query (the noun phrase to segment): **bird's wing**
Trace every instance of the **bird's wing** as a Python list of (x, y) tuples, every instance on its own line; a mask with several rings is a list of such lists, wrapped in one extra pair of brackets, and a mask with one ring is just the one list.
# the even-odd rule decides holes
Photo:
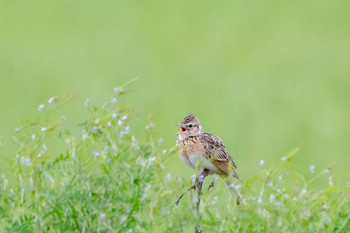
[[(204, 148), (206, 158), (210, 160), (221, 170), (226, 174), (232, 173), (237, 167), (231, 156), (228, 154), (222, 141), (220, 138), (214, 135), (206, 133), (205, 133), (200, 136), (200, 141)], [(234, 176), (238, 176), (235, 173)]]

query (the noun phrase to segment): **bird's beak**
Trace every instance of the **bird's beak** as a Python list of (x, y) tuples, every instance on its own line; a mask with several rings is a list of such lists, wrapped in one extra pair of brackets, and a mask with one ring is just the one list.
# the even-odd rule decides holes
[(186, 128), (184, 126), (186, 125), (182, 124), (177, 124), (176, 126), (180, 127), (180, 131), (176, 133), (177, 135), (182, 133), (186, 132)]

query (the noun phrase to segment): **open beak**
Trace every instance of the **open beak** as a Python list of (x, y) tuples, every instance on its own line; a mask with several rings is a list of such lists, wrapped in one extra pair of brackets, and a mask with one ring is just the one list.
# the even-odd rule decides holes
[(180, 131), (175, 134), (180, 134), (186, 132), (186, 128), (184, 126), (186, 125), (180, 124), (175, 125), (179, 127), (180, 127)]

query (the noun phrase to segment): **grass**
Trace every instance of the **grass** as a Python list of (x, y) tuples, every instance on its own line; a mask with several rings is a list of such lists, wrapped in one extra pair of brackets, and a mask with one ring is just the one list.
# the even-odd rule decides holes
[[(130, 122), (133, 116), (133, 109), (121, 106), (119, 99), (127, 92), (126, 85), (114, 90), (109, 100), (100, 107), (93, 106), (87, 101), (88, 116), (84, 122), (77, 127), (67, 125), (65, 117), (60, 116), (58, 108), (70, 99), (66, 96), (56, 97), (42, 108), (40, 117), (33, 121), (26, 121), (18, 128), (12, 138), (12, 142), (6, 142), (1, 151), (1, 161), (11, 167), (11, 173), (0, 177), (0, 232), (193, 232), (194, 226), (199, 224), (204, 232), (350, 232), (350, 188), (336, 185), (332, 176), (333, 168), (327, 168), (307, 180), (293, 165), (293, 159), (296, 155), (297, 149), (280, 158), (274, 166), (267, 168), (262, 161), (258, 176), (249, 177), (243, 184), (236, 183), (236, 188), (240, 190), (247, 203), (246, 207), (238, 204), (233, 200), (225, 198), (227, 192), (220, 179), (212, 190), (207, 191), (204, 187), (199, 217), (194, 210), (196, 196), (195, 192), (189, 192), (176, 208), (174, 204), (179, 194), (193, 183), (191, 178), (184, 179), (175, 173), (168, 173), (163, 164), (177, 153), (173, 148), (165, 148), (162, 141), (155, 138), (153, 132), (154, 126), (150, 119), (145, 128), (145, 137), (137, 138), (130, 133)], [(316, 181), (323, 185), (314, 187)], [(62, 151), (57, 154), (50, 151)], [(54, 146), (59, 149), (51, 150)]]

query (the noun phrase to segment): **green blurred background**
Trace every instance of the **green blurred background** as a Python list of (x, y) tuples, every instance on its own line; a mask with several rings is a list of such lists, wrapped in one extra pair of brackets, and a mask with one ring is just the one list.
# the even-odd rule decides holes
[[(36, 117), (38, 105), (44, 103), (52, 96), (64, 93), (78, 95), (63, 111), (73, 127), (86, 118), (85, 99), (90, 98), (94, 104), (98, 105), (109, 96), (113, 88), (135, 77), (140, 79), (132, 86), (134, 91), (120, 102), (135, 106), (135, 116), (131, 132), (141, 136), (149, 113), (153, 115), (157, 137), (162, 137), (166, 146), (174, 146), (177, 128), (173, 126), (189, 113), (197, 113), (206, 131), (220, 136), (239, 167), (239, 173), (244, 180), (255, 173), (261, 159), (265, 160), (265, 166), (269, 167), (289, 151), (299, 146), (300, 150), (294, 161), (301, 171), (310, 176), (309, 165), (316, 165), (316, 172), (338, 162), (334, 172), (340, 182), (350, 181), (349, 169), (350, 155), (350, 108), (350, 0), (318, 1), (210, 1), (206, 0), (184, 1), (26, 1), (2, 0), (0, 4), (0, 119), (1, 137), (6, 139), (23, 120)], [(175, 176), (188, 176), (194, 173), (175, 156), (165, 164)]]

